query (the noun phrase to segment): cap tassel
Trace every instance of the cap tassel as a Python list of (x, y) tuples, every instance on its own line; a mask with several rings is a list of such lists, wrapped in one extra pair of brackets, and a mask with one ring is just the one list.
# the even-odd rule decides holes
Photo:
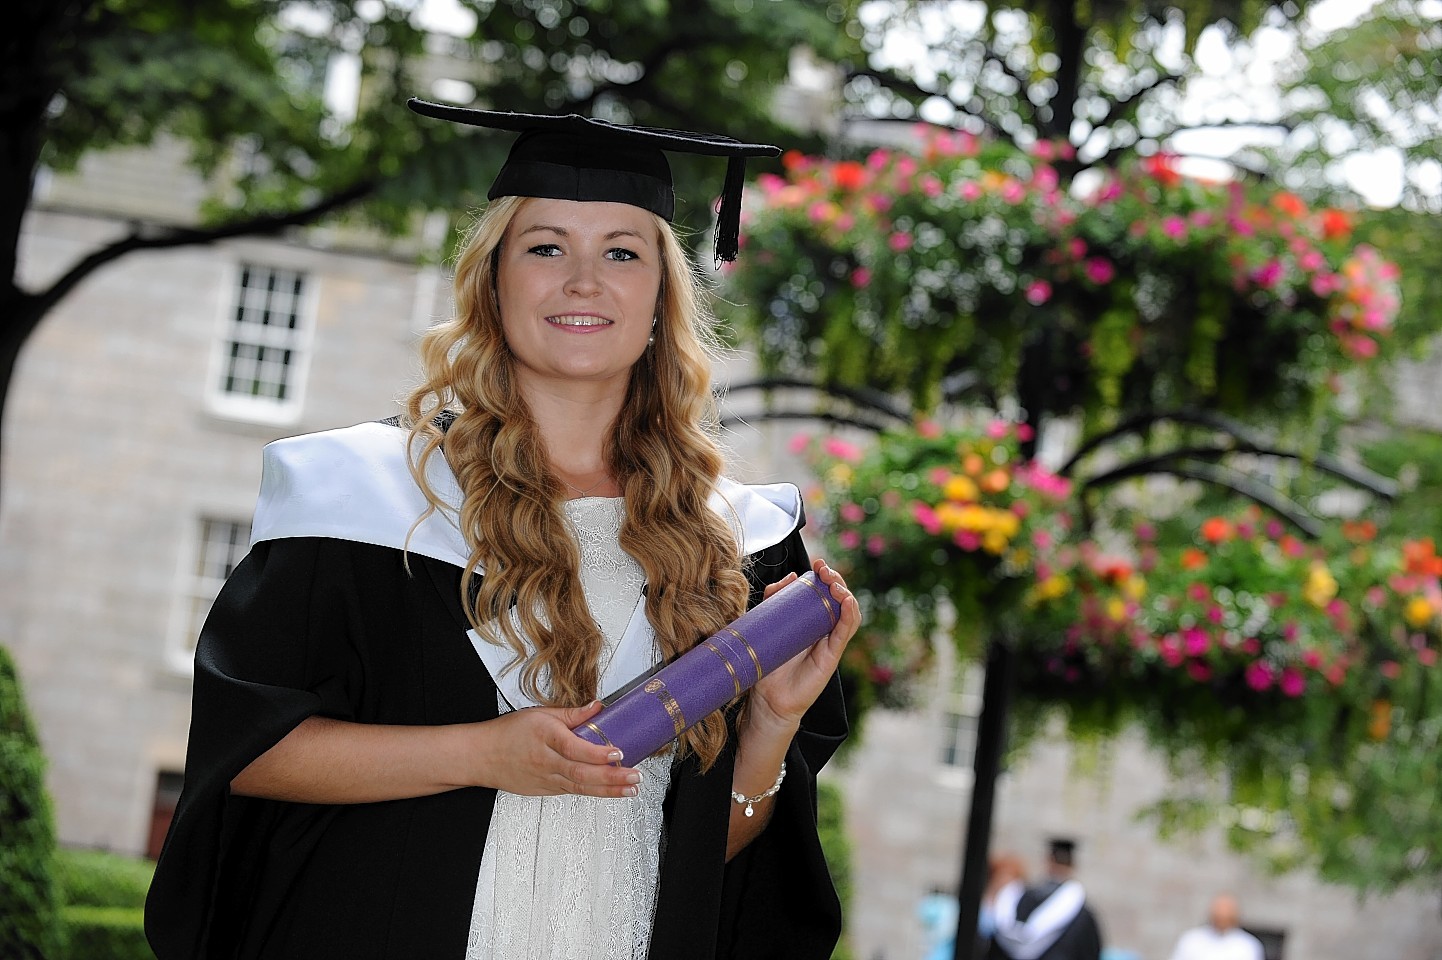
[(739, 250), (740, 215), (746, 163), (745, 157), (729, 157), (722, 192), (717, 205), (717, 222), (714, 249), (714, 255), (718, 265), (722, 261), (730, 262), (736, 260)]

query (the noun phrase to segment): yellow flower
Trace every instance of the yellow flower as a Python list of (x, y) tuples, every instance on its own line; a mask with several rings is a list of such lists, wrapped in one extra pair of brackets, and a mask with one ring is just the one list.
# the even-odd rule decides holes
[(960, 508), (959, 528), (978, 533), (983, 533), (992, 529), (994, 525), (991, 509), (976, 505), (968, 505)]
[(1431, 602), (1423, 596), (1414, 596), (1407, 603), (1404, 609), (1404, 616), (1409, 625), (1415, 628), (1422, 628), (1426, 626), (1433, 620), (1434, 610)]
[(1324, 609), (1336, 595), (1338, 590), (1337, 582), (1325, 565), (1320, 562), (1316, 562), (1310, 568), (1306, 583), (1302, 590), (1304, 598), (1315, 607)]
[(1000, 555), (1006, 551), (1009, 540), (1000, 530), (993, 528), (982, 534), (982, 546), (984, 550), (995, 555)]
[(840, 486), (844, 486), (849, 485), (854, 475), (854, 471), (849, 464), (841, 463), (837, 463), (828, 469), (826, 476), (828, 482), (833, 485)]
[(1010, 510), (995, 510), (995, 527), (1009, 539), (1016, 536), (1020, 528), (1020, 518)]
[(1115, 623), (1121, 623), (1125, 621), (1127, 617), (1127, 607), (1124, 601), (1118, 597), (1112, 597), (1107, 601), (1106, 608), (1107, 617)]
[(1121, 585), (1122, 592), (1129, 599), (1135, 601), (1139, 601), (1145, 596), (1146, 590), (1146, 582), (1144, 578), (1138, 575), (1133, 575), (1125, 580)]
[(953, 475), (946, 483), (943, 488), (944, 495), (950, 500), (960, 502), (974, 502), (978, 497), (978, 491), (976, 483), (968, 477), (963, 475)]

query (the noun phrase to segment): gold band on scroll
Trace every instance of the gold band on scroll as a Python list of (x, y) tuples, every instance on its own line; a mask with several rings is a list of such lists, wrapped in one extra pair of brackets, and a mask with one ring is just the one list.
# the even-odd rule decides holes
[(706, 648), (710, 650), (721, 660), (730, 676), (733, 681), (735, 696), (740, 696), (742, 689), (741, 683), (734, 667), (730, 661), (709, 638), (702, 643)]

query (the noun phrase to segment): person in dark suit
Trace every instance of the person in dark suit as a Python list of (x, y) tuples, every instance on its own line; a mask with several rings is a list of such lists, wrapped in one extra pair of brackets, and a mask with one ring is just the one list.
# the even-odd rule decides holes
[(1087, 904), (1085, 890), (1075, 876), (1075, 841), (1063, 837), (1050, 841), (1045, 880), (1028, 887), (1017, 880), (1001, 888), (995, 896), (996, 927), (988, 960), (1099, 960), (1102, 947), (1101, 931), (1095, 916)]

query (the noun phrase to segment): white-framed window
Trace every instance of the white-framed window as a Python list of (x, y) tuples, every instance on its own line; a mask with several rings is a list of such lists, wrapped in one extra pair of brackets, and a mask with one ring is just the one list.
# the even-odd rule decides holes
[(299, 417), (313, 331), (312, 285), (303, 271), (251, 263), (238, 264), (235, 283), (224, 318), (212, 370), (209, 398), (213, 411), (228, 418), (274, 423), (290, 423)]
[(937, 764), (941, 779), (957, 786), (969, 786), (972, 780), (978, 728), (982, 704), (982, 685), (984, 678), (984, 667), (979, 664), (958, 662), (953, 665), (951, 675), (941, 686)]
[(184, 672), (192, 671), (195, 646), (201, 629), (215, 599), (226, 580), (248, 552), (251, 527), (250, 521), (208, 516), (202, 516), (197, 519), (193, 541), (188, 551), (179, 603), (173, 661), (176, 668)]

